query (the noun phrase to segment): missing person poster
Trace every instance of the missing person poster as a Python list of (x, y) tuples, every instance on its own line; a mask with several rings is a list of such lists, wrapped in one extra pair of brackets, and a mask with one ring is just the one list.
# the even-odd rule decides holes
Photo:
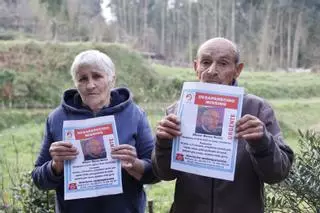
[(244, 93), (244, 89), (240, 87), (213, 84), (196, 82), (185, 82), (182, 91), (177, 114), (181, 122), (181, 129), (182, 135), (175, 138), (173, 142), (171, 164), (171, 168), (177, 170), (204, 176), (228, 180), (233, 181), (235, 169), (237, 150), (237, 141), (235, 138), (236, 121), (241, 118), (242, 102)]
[(121, 166), (119, 160), (115, 160), (111, 158), (111, 148), (119, 144), (114, 116), (105, 116), (83, 120), (74, 120), (64, 121), (63, 126), (63, 140), (71, 142), (77, 149), (79, 153), (76, 159), (64, 162), (64, 182), (65, 200), (93, 197), (122, 193)]

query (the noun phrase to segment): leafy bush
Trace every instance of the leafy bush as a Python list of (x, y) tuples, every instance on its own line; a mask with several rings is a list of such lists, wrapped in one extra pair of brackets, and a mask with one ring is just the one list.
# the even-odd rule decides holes
[(55, 204), (55, 195), (53, 191), (43, 191), (38, 189), (33, 183), (31, 177), (31, 172), (25, 172), (18, 178), (18, 182), (11, 188), (11, 192), (14, 200), (11, 203), (4, 198), (5, 196), (4, 192), (0, 193), (0, 198), (2, 198), (0, 201), (0, 210), (10, 213), (19, 212), (45, 213), (53, 213)]
[[(55, 196), (53, 191), (43, 191), (38, 189), (34, 184), (31, 177), (31, 173), (28, 168), (25, 167), (25, 163), (20, 164), (23, 159), (23, 152), (21, 146), (16, 143), (13, 136), (10, 146), (4, 149), (0, 149), (0, 212), (11, 213), (25, 212), (40, 213), (54, 213), (54, 208)], [(10, 149), (13, 149), (13, 155), (10, 159)], [(34, 153), (29, 153), (30, 155)]]
[(294, 213), (311, 212), (320, 212), (320, 186), (319, 182), (320, 172), (320, 134), (313, 131), (306, 131), (306, 133), (299, 132), (300, 136), (299, 143), (300, 152), (296, 154), (296, 158), (291, 172), (288, 178), (283, 183), (267, 187), (267, 196), (266, 200), (267, 212), (290, 212)]
[(44, 213), (53, 213), (54, 211), (55, 195), (53, 191), (43, 191), (38, 189), (33, 183), (31, 177), (31, 172), (27, 172), (22, 175), (19, 181), (20, 181), (19, 184), (12, 189), (14, 197), (20, 204), (23, 212)]

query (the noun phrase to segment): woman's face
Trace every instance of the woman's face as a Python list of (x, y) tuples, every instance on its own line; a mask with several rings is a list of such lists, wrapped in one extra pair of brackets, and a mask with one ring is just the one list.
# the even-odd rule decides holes
[(92, 111), (97, 112), (104, 106), (109, 104), (110, 100), (110, 92), (113, 86), (113, 80), (111, 83), (108, 79), (108, 76), (107, 72), (102, 71), (98, 69), (94, 66), (83, 66), (78, 69), (75, 75), (75, 85), (79, 92), (82, 99), (83, 103), (89, 107)]

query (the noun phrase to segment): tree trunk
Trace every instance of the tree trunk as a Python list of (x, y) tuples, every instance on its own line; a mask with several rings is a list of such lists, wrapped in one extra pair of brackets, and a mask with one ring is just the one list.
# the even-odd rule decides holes
[(283, 13), (280, 17), (280, 24), (279, 28), (280, 34), (279, 32), (280, 36), (279, 34), (280, 38), (280, 56), (279, 65), (282, 69), (284, 65), (284, 45), (283, 36), (284, 38), (283, 32), (284, 34), (283, 30), (284, 20), (283, 16), (284, 18)]
[(218, 17), (219, 19), (218, 12), (218, 0), (212, 0), (214, 3), (214, 28), (213, 33), (214, 31), (214, 36), (217, 36), (219, 34), (218, 31), (218, 26), (219, 22)]
[(123, 27), (126, 33), (129, 31), (128, 28), (127, 22), (128, 18), (128, 13), (126, 5), (126, 1), (128, 0), (122, 0), (122, 4), (121, 9), (122, 7), (123, 21)]
[(133, 11), (133, 34), (136, 38), (138, 35), (138, 27), (137, 29), (138, 21), (138, 14), (137, 16), (138, 12), (138, 7), (136, 2), (133, 2), (133, 6), (134, 5), (132, 9)]
[(301, 10), (298, 15), (296, 27), (295, 36), (293, 47), (292, 59), (291, 66), (293, 68), (297, 68), (298, 66), (298, 56), (300, 44), (302, 29), (302, 19), (303, 13)]
[(291, 60), (291, 42), (292, 20), (292, 13), (291, 8), (289, 8), (288, 17), (288, 25), (287, 23), (288, 28), (287, 37), (287, 68), (289, 68), (291, 63), (290, 64)]
[(161, 36), (160, 51), (163, 55), (165, 51), (165, 30), (166, 24), (165, 26), (166, 21), (167, 9), (167, 4), (168, 4), (167, 0), (163, 0), (161, 6), (162, 6), (161, 11)]
[(270, 39), (268, 38), (270, 37), (269, 32), (270, 27), (269, 26), (269, 22), (273, 0), (271, 0), (268, 4), (267, 11), (265, 16), (264, 23), (262, 27), (262, 35), (260, 47), (259, 62), (260, 67), (265, 68), (265, 67), (268, 62), (268, 51), (270, 47), (269, 46)]
[[(249, 38), (253, 38), (254, 37), (253, 32), (253, 26), (252, 28), (253, 24), (253, 16), (254, 10), (253, 3), (252, 1), (254, 0), (251, 0), (250, 3), (249, 16), (248, 20), (249, 24), (248, 22), (249, 28)], [(249, 45), (250, 50), (249, 53), (249, 65), (253, 67), (257, 66), (256, 65), (256, 61), (255, 63), (256, 60), (254, 60), (254, 54), (253, 50), (254, 48), (254, 44), (252, 42), (248, 42), (247, 45)]]
[(217, 0), (218, 4), (218, 36), (221, 37), (222, 35), (222, 27), (221, 14), (221, 10), (222, 6), (221, 5), (221, 1), (219, 0)]
[(235, 40), (235, 18), (236, 14), (235, 16), (236, 10), (236, 0), (232, 0), (232, 13), (231, 17), (232, 15), (231, 22), (231, 39), (233, 42), (237, 42)]
[(133, 15), (134, 7), (130, 2), (127, 9), (128, 13), (128, 16), (127, 14), (128, 18), (127, 17), (128, 21), (128, 28), (130, 36), (133, 36), (133, 22), (134, 18)]
[(144, 5), (143, 20), (143, 47), (145, 51), (148, 49), (147, 44), (148, 43), (147, 40), (147, 29), (148, 25), (147, 22), (148, 6), (148, 0), (144, 0)]
[(188, 3), (188, 54), (189, 52), (188, 57), (188, 61), (190, 64), (193, 58), (193, 54), (192, 56), (193, 51), (192, 44), (192, 30), (193, 32), (192, 25), (192, 3), (190, 0)]
[(272, 38), (273, 38), (272, 42), (271, 57), (271, 63), (269, 63), (269, 67), (268, 70), (270, 70), (274, 68), (276, 64), (276, 60), (277, 61), (275, 57), (277, 45), (276, 46), (277, 41), (276, 43), (278, 36), (279, 27), (280, 19), (280, 10), (277, 6), (276, 15), (276, 27), (273, 34)]
[(197, 6), (198, 4), (198, 24), (199, 30), (198, 28), (199, 32), (199, 44), (203, 43), (204, 42), (206, 38), (205, 21), (203, 5), (203, 0), (199, 0)]
[(181, 55), (179, 54), (181, 50), (181, 46), (180, 44), (181, 40), (180, 35), (180, 14), (179, 1), (177, 2), (176, 17), (176, 21), (177, 19), (176, 26), (176, 36), (175, 41), (176, 39), (176, 45), (177, 49), (176, 50), (175, 55), (178, 55), (179, 61), (181, 60)]

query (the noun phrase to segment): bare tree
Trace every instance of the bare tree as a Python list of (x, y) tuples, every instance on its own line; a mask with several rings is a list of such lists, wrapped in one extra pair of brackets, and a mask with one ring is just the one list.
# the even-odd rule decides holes
[(303, 11), (300, 11), (298, 14), (298, 16), (296, 24), (295, 38), (294, 39), (292, 55), (291, 67), (293, 68), (297, 68), (298, 64), (298, 56), (300, 44), (302, 31), (302, 23)]
[(291, 64), (291, 45), (292, 23), (292, 8), (289, 8), (288, 11), (288, 20), (287, 27), (288, 25), (287, 36), (287, 63), (286, 67), (289, 68)]

